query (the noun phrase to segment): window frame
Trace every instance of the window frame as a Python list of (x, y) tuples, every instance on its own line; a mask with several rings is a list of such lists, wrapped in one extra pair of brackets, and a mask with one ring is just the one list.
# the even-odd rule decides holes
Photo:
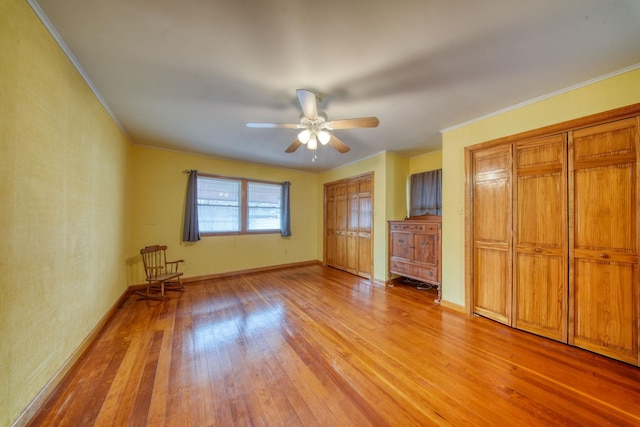
[[(198, 179), (202, 178), (205, 179), (209, 178), (240, 182), (240, 193), (239, 214), (240, 230), (236, 231), (200, 231), (200, 235), (204, 237), (215, 236), (246, 235), (273, 234), (281, 234), (281, 227), (274, 229), (248, 230), (248, 224), (249, 212), (248, 189), (249, 183), (267, 184), (277, 186), (282, 188), (282, 183), (272, 181), (239, 177), (235, 177), (202, 173), (198, 173)], [(280, 215), (280, 221), (282, 217), (282, 198), (279, 205)]]

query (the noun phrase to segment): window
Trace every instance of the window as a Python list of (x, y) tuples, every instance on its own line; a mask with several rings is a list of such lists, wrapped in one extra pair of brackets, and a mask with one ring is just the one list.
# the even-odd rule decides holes
[(201, 233), (232, 232), (237, 232), (241, 230), (240, 214), (241, 206), (241, 181), (226, 179), (198, 177), (198, 211), (199, 229)]
[(203, 234), (236, 234), (262, 232), (280, 232), (281, 204), (282, 184), (237, 178), (198, 175), (198, 211), (199, 231)]
[(256, 230), (280, 230), (281, 184), (271, 184), (255, 182), (247, 182), (247, 230), (253, 231)]
[(442, 215), (442, 169), (410, 175), (410, 217), (425, 215)]

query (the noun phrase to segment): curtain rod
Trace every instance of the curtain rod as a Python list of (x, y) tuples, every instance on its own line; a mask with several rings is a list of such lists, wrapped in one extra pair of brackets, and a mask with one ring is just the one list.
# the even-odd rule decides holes
[[(193, 171), (195, 171), (196, 170), (185, 169), (182, 173), (189, 174)], [(272, 182), (268, 181), (255, 180), (255, 182), (265, 182), (270, 183)], [(228, 178), (242, 179), (244, 178), (227, 177)], [(285, 181), (282, 183), (287, 182), (289, 181)]]

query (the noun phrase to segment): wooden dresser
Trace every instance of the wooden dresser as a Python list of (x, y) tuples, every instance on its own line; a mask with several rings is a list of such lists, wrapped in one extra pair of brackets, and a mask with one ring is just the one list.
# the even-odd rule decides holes
[(438, 293), (436, 303), (441, 301), (441, 216), (425, 216), (399, 221), (389, 221), (389, 276), (395, 274), (424, 282), (436, 286)]

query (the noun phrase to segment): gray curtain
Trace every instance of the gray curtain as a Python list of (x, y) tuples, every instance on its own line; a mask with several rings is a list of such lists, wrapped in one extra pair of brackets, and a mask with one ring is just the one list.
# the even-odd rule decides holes
[(291, 231), (290, 216), (290, 182), (287, 181), (282, 183), (281, 206), (281, 236), (287, 237), (292, 235)]
[(442, 169), (411, 175), (410, 180), (410, 216), (429, 215), (442, 215)]
[(184, 224), (183, 237), (183, 241), (192, 242), (200, 241), (200, 237), (198, 221), (197, 190), (197, 170), (191, 170), (189, 175), (186, 198)]

